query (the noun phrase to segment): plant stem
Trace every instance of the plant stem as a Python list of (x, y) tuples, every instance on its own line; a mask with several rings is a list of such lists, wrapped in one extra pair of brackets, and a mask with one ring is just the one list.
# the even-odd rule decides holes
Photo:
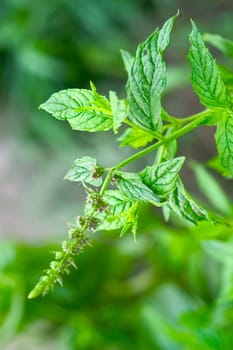
[(205, 119), (209, 112), (205, 111), (195, 115), (195, 119), (186, 125), (172, 133), (166, 137), (163, 138), (163, 140), (160, 140), (154, 144), (138, 152), (119, 163), (112, 169), (117, 170), (118, 170), (123, 167), (137, 159), (138, 159), (151, 152), (157, 149), (161, 146), (168, 143), (169, 142), (182, 136), (189, 132), (198, 126), (199, 126), (200, 122)]
[(103, 195), (106, 189), (111, 181), (112, 176), (114, 172), (115, 171), (120, 169), (132, 162), (156, 150), (160, 147), (175, 139), (176, 139), (186, 134), (200, 125), (200, 122), (204, 120), (209, 114), (209, 111), (204, 111), (202, 112), (194, 115), (187, 118), (192, 121), (189, 123), (160, 140), (154, 144), (138, 152), (127, 158), (110, 169), (108, 173), (100, 190), (100, 195)]
[(162, 134), (156, 131), (145, 130), (137, 126), (132, 122), (128, 119), (126, 119), (125, 118), (124, 123), (134, 128), (138, 128), (140, 130), (144, 131), (144, 132), (149, 134), (152, 135), (159, 140), (163, 140), (164, 138)]

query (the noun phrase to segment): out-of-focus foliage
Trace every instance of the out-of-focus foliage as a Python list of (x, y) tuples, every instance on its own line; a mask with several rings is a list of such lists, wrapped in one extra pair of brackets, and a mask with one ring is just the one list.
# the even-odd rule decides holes
[[(37, 106), (53, 92), (64, 87), (86, 87), (91, 79), (96, 82), (101, 90), (105, 90), (106, 81), (112, 79), (118, 87), (124, 73), (120, 62), (119, 47), (130, 50), (135, 48), (135, 43), (142, 39), (157, 26), (161, 19), (175, 13), (179, 8), (185, 20), (178, 30), (178, 44), (181, 50), (176, 50), (170, 60), (175, 62), (178, 56), (185, 55), (184, 38), (189, 24), (186, 19), (195, 16), (199, 17), (199, 22), (209, 21), (208, 31), (220, 32), (225, 37), (230, 36), (231, 28), (232, 9), (228, 0), (221, 7), (217, 1), (197, 1), (191, 4), (187, 4), (182, 1), (176, 0), (157, 1), (129, 0), (110, 1), (104, 0), (53, 0), (49, 1), (13, 0), (2, 0), (0, 11), (0, 81), (1, 103), (7, 113), (1, 115), (1, 124), (12, 132), (11, 125), (13, 122), (16, 132), (55, 148), (60, 144), (69, 144), (69, 132), (47, 118), (43, 118), (42, 112), (36, 112)], [(171, 70), (169, 84), (172, 88), (176, 87), (177, 76), (179, 76), (179, 84), (184, 83), (186, 79), (180, 79), (181, 72), (186, 72), (185, 67), (180, 67)], [(211, 16), (202, 18), (203, 14), (211, 10)]]
[[(202, 29), (232, 39), (232, 1), (197, 0), (193, 2), (177, 0), (120, 0), (116, 1), (102, 0), (1, 0), (0, 9), (0, 137), (1, 182), (1, 220), (5, 209), (9, 211), (8, 230), (1, 221), (1, 235), (11, 234), (18, 238), (18, 242), (1, 241), (0, 268), (0, 348), (5, 350), (38, 349), (91, 349), (188, 350), (233, 349), (232, 328), (233, 319), (232, 302), (232, 229), (227, 228), (222, 232), (204, 225), (194, 230), (177, 226), (168, 227), (162, 224), (153, 211), (145, 213), (144, 225), (139, 230), (137, 244), (128, 235), (119, 240), (116, 235), (106, 234), (78, 259), (79, 269), (62, 288), (58, 288), (49, 297), (28, 302), (25, 297), (40, 275), (42, 264), (46, 267), (50, 258), (47, 245), (38, 247), (19, 243), (21, 232), (31, 233), (30, 240), (40, 240), (39, 232), (43, 231), (49, 240), (54, 232), (61, 236), (64, 226), (59, 229), (55, 225), (70, 219), (77, 211), (77, 191), (68, 190), (71, 184), (58, 186), (63, 170), (67, 168), (74, 158), (90, 152), (82, 147), (94, 150), (102, 155), (104, 147), (89, 142), (86, 138), (74, 137), (64, 126), (36, 109), (51, 93), (62, 88), (86, 87), (92, 79), (103, 93), (107, 83), (112, 79), (116, 90), (120, 90), (123, 71), (119, 52), (120, 48), (134, 52), (136, 44), (166, 18), (180, 10), (181, 20), (176, 30), (178, 37), (176, 51), (171, 46), (169, 61), (174, 64), (181, 55), (183, 60), (188, 51), (183, 39), (190, 30), (189, 18), (197, 19)], [(186, 67), (173, 67), (168, 78), (171, 93), (166, 99), (166, 104), (185, 114), (198, 107), (186, 88), (181, 90), (182, 104), (176, 78), (184, 84), (189, 74)], [(188, 153), (191, 148), (194, 158), (212, 155), (207, 136), (196, 135), (201, 146), (192, 149), (192, 138), (183, 141)], [(222, 214), (232, 215), (232, 205), (220, 193)], [(215, 199), (215, 190), (208, 192), (209, 181), (205, 190), (213, 209), (220, 209)], [(114, 148), (110, 148), (107, 160), (111, 162), (111, 152), (118, 156)], [(200, 169), (196, 168), (197, 177), (207, 177)], [(64, 151), (55, 156), (53, 151), (59, 147)], [(25, 215), (20, 211), (26, 202)], [(3, 160), (5, 155), (11, 157), (9, 162)], [(45, 222), (44, 227), (39, 230), (38, 225)], [(228, 80), (228, 72), (223, 72)], [(18, 195), (11, 197), (12, 191)], [(220, 237), (222, 242), (216, 242)]]
[(26, 302), (26, 295), (40, 273), (41, 261), (48, 263), (48, 249), (55, 250), (53, 246), (32, 247), (8, 242), (1, 242), (2, 252), (0, 261), (1, 271), (0, 301), (1, 305), (0, 319), (3, 324), (1, 328), (1, 347), (18, 350), (22, 348), (38, 349), (40, 345), (47, 349), (133, 349), (137, 350), (158, 349), (164, 350), (187, 349), (193, 350), (232, 349), (233, 344), (232, 327), (233, 318), (232, 307), (233, 294), (232, 289), (233, 272), (232, 255), (233, 247), (231, 237), (233, 229), (214, 228), (207, 223), (194, 229), (186, 227), (178, 228), (175, 223), (173, 228), (164, 225), (151, 213), (145, 213), (145, 223), (140, 228), (141, 233), (136, 244), (129, 235), (117, 241), (115, 235), (104, 234), (94, 245), (93, 249), (86, 250), (78, 260), (79, 270), (71, 275), (64, 287), (59, 287), (48, 297), (31, 302)]
[(155, 211), (145, 209), (142, 215), (144, 219), (140, 224), (136, 244), (129, 235), (116, 240), (117, 233), (104, 233), (93, 238), (94, 248), (89, 248), (77, 259), (79, 269), (66, 278), (64, 286), (55, 288), (54, 292), (44, 298), (27, 302), (27, 294), (40, 274), (42, 260), (46, 267), (49, 261), (48, 250), (52, 252), (58, 248), (53, 245), (33, 246), (5, 241), (1, 242), (2, 251), (0, 261), (0, 321), (2, 325), (0, 332), (0, 346), (6, 349), (37, 349), (41, 348), (58, 350), (83, 349), (156, 350), (196, 349), (205, 350), (231, 350), (233, 346), (232, 324), (233, 278), (232, 204), (225, 192), (219, 188), (214, 177), (200, 164), (194, 163), (192, 167), (195, 173), (198, 185), (202, 188), (201, 175), (205, 185), (203, 201), (210, 207), (217, 209), (215, 193), (219, 196), (226, 219), (229, 218), (229, 225), (213, 225), (207, 222), (195, 227), (182, 224), (173, 216), (171, 225), (164, 224)]
[(140, 2), (126, 1), (110, 2), (103, 0), (98, 2), (91, 0), (80, 1), (70, 0), (37, 1), (23, 0), (2, 0), (0, 14), (0, 57), (1, 65), (0, 78), (2, 101), (3, 106), (17, 112), (18, 117), (13, 117), (16, 127), (29, 136), (38, 138), (51, 146), (67, 141), (58, 124), (50, 123), (49, 119), (41, 117), (42, 113), (36, 112), (38, 105), (53, 91), (65, 86), (86, 85), (90, 79), (99, 79), (103, 81), (107, 78), (118, 79), (124, 71), (119, 68), (120, 56), (115, 54), (116, 48), (128, 46), (130, 37), (123, 34), (129, 30), (137, 15)]

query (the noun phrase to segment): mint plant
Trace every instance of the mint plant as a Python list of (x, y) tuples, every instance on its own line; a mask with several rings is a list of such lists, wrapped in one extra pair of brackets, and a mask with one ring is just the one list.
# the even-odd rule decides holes
[[(228, 220), (213, 213), (198, 203), (189, 193), (185, 187), (179, 174), (185, 161), (185, 156), (177, 156), (177, 140), (200, 126), (216, 126), (215, 138), (218, 154), (215, 166), (225, 177), (233, 178), (233, 102), (232, 97), (233, 73), (223, 67), (219, 68), (206, 46), (203, 38), (193, 21), (188, 58), (191, 68), (191, 83), (204, 108), (202, 112), (181, 119), (170, 115), (162, 106), (162, 97), (166, 88), (166, 64), (163, 55), (170, 42), (170, 35), (177, 15), (168, 19), (160, 30), (156, 29), (145, 41), (138, 46), (135, 57), (123, 50), (121, 53), (128, 76), (126, 87), (127, 99), (118, 99), (116, 92), (110, 91), (108, 98), (99, 94), (94, 84), (90, 83), (90, 89), (69, 89), (55, 93), (40, 107), (59, 120), (67, 120), (73, 130), (93, 132), (99, 132), (111, 130), (117, 135), (122, 125), (127, 125), (122, 135), (117, 137), (121, 146), (129, 146), (135, 149), (142, 148), (111, 168), (105, 168), (94, 158), (88, 156), (77, 158), (65, 177), (68, 181), (81, 182), (87, 193), (87, 198), (83, 213), (70, 225), (69, 239), (62, 242), (61, 250), (56, 252), (54, 258), (49, 267), (29, 295), (29, 299), (46, 294), (58, 283), (63, 284), (63, 275), (68, 274), (71, 266), (75, 266), (74, 257), (82, 252), (83, 248), (91, 244), (90, 240), (91, 232), (103, 230), (120, 230), (121, 236), (131, 231), (135, 239), (141, 207), (149, 203), (153, 206), (162, 208), (166, 221), (172, 212), (185, 222), (195, 225), (205, 221), (217, 225), (229, 225)], [(150, 153), (155, 153), (155, 162), (138, 172), (126, 172), (122, 168)], [(233, 43), (218, 36), (217, 47), (225, 53), (233, 55)], [(215, 45), (214, 36), (208, 34), (205, 39)]]

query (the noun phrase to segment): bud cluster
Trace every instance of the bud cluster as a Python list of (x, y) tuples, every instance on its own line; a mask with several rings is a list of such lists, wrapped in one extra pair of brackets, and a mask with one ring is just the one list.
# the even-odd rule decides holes
[(92, 207), (95, 207), (96, 211), (101, 212), (105, 211), (107, 209), (108, 205), (103, 199), (101, 195), (97, 192), (93, 191), (91, 192), (89, 192), (87, 198), (87, 203), (91, 204)]
[(96, 179), (100, 178), (103, 174), (104, 172), (104, 168), (103, 168), (98, 165), (97, 164), (93, 170), (92, 175), (91, 173), (92, 178)]

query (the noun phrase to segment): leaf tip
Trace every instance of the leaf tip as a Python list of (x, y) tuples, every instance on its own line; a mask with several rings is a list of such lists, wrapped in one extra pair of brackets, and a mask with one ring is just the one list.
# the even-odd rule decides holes
[(29, 300), (33, 299), (38, 298), (36, 297), (40, 296), (40, 294), (35, 288), (33, 289), (32, 289), (28, 295), (28, 299), (31, 299)]
[(194, 20), (192, 19), (190, 19), (192, 28), (193, 31), (197, 32), (198, 31), (197, 26)]
[(90, 86), (93, 93), (96, 93), (96, 88), (93, 82), (91, 80), (90, 82)]
[(43, 103), (39, 105), (38, 109), (40, 110), (43, 109), (41, 110), (46, 110), (45, 106), (46, 104), (47, 103)]

